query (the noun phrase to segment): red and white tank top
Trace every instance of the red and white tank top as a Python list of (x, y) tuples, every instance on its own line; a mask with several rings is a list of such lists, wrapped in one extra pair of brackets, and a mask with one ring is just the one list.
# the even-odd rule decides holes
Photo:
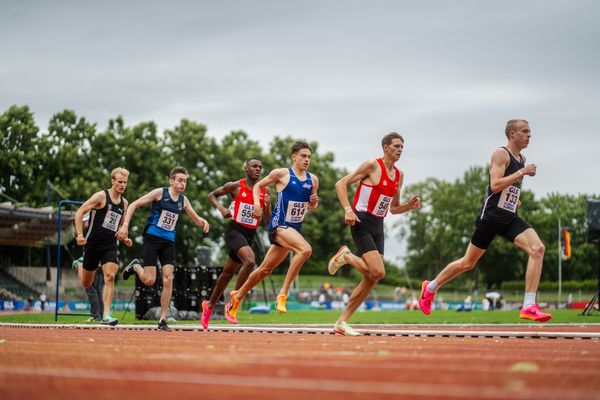
[[(247, 187), (245, 179), (240, 179), (240, 189), (237, 197), (232, 202), (229, 208), (232, 213), (232, 220), (245, 227), (254, 229), (258, 228), (260, 221), (253, 216), (254, 206), (253, 192)], [(263, 209), (264, 207), (264, 197), (266, 192), (266, 188), (262, 188), (260, 194), (260, 204)]]
[(377, 161), (381, 169), (381, 178), (377, 185), (369, 185), (361, 181), (355, 195), (354, 202), (354, 210), (359, 211), (366, 212), (376, 217), (381, 218), (386, 216), (392, 199), (398, 188), (400, 176), (400, 172), (394, 165), (395, 177), (392, 181), (388, 176), (382, 159), (378, 157)]

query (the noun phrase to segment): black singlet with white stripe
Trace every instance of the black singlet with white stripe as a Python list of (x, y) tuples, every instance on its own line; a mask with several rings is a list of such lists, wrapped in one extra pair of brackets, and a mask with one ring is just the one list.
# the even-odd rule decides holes
[[(498, 207), (498, 205), (502, 192), (492, 193), (491, 188), (490, 176), (488, 174), (488, 184), (486, 197), (478, 217), (483, 220), (487, 220), (497, 222), (509, 222), (517, 216), (517, 212), (507, 211)], [(505, 169), (504, 177), (513, 174), (525, 167), (523, 158), (521, 154), (518, 155), (521, 160), (517, 160), (506, 147), (501, 147), (508, 152), (510, 159), (509, 165)], [(511, 185), (520, 189), (522, 180), (519, 180)]]
[(102, 246), (117, 245), (117, 240), (115, 236), (124, 213), (124, 199), (121, 195), (121, 201), (117, 204), (113, 203), (108, 190), (104, 190), (106, 201), (105, 206), (100, 209), (94, 209), (91, 211), (89, 228), (86, 234), (86, 240), (88, 245)]

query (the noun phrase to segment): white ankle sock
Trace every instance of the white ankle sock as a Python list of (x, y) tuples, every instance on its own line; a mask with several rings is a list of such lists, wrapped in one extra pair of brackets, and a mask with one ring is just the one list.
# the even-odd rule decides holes
[(523, 309), (531, 306), (535, 304), (536, 300), (536, 293), (534, 292), (525, 292), (524, 297)]
[(439, 286), (436, 279), (435, 279), (431, 281), (430, 282), (427, 286), (427, 290), (431, 292), (432, 293), (436, 293), (439, 288)]

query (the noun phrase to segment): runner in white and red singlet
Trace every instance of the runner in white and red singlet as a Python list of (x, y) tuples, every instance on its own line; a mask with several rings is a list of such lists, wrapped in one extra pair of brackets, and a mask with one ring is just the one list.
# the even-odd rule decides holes
[[(400, 158), (404, 145), (404, 139), (398, 133), (392, 132), (382, 138), (384, 157), (364, 162), (355, 171), (339, 180), (335, 185), (339, 200), (345, 211), (345, 223), (351, 225), (351, 232), (358, 251), (357, 255), (352, 254), (346, 245), (342, 246), (329, 262), (328, 269), (330, 274), (335, 274), (340, 267), (347, 263), (356, 268), (364, 277), (352, 293), (347, 306), (334, 326), (334, 332), (342, 335), (353, 336), (360, 335), (346, 323), (356, 310), (368, 296), (372, 288), (385, 274), (383, 259), (384, 249), (384, 218), (389, 211), (393, 214), (399, 214), (420, 207), (420, 200), (418, 196), (412, 196), (406, 204), (400, 204), (400, 193), (403, 182), (403, 173), (394, 165)], [(347, 186), (360, 181), (354, 200), (354, 208), (349, 205)]]

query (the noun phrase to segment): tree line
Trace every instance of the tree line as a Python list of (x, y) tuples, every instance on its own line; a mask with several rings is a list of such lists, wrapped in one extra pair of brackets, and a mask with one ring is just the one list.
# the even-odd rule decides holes
[[(176, 165), (184, 166), (189, 173), (186, 195), (200, 215), (209, 221), (212, 230), (205, 236), (186, 216), (178, 222), (177, 244), (178, 264), (192, 265), (199, 245), (219, 246), (226, 223), (207, 200), (208, 193), (224, 183), (244, 177), (243, 161), (251, 157), (261, 158), (265, 173), (274, 168), (290, 165), (290, 146), (297, 138), (276, 135), (265, 149), (244, 131), (233, 131), (219, 140), (209, 136), (205, 125), (183, 118), (177, 126), (160, 132), (154, 122), (148, 121), (129, 126), (121, 116), (109, 120), (104, 130), (69, 109), (52, 115), (46, 132), (40, 130), (29, 107), (14, 105), (0, 115), (0, 168), (2, 172), (0, 192), (32, 207), (55, 206), (63, 198), (83, 201), (99, 190), (110, 187), (110, 171), (117, 166), (128, 168), (130, 175), (125, 197), (131, 202), (156, 187), (168, 186), (168, 172)], [(396, 228), (387, 232), (388, 237), (395, 234), (406, 240), (407, 250), (404, 261), (410, 277), (416, 279), (434, 276), (447, 263), (462, 256), (473, 229), (475, 216), (481, 205), (487, 182), (487, 166), (471, 167), (461, 178), (452, 183), (430, 178), (405, 188), (402, 199), (407, 199), (409, 194), (420, 194), (423, 208), (408, 213), (395, 221)], [(547, 247), (542, 280), (557, 280), (557, 217), (571, 228), (573, 257), (563, 265), (563, 280), (595, 279), (595, 246), (586, 244), (585, 195), (553, 194), (535, 200), (533, 193), (524, 188), (521, 195), (522, 205), (519, 212), (536, 230)], [(306, 218), (303, 231), (313, 249), (313, 255), (303, 268), (303, 273), (326, 274), (329, 257), (344, 243), (351, 244), (350, 232), (344, 223), (344, 214), (339, 205), (333, 184), (348, 171), (334, 165), (334, 153), (320, 151), (317, 141), (309, 141), (314, 150), (310, 167), (320, 178), (320, 204), (315, 214)], [(460, 277), (454, 285), (497, 288), (503, 281), (523, 279), (527, 256), (502, 239), (496, 239), (474, 272)], [(144, 209), (135, 213), (129, 233), (134, 240), (133, 248), (120, 247), (122, 261), (141, 255), (141, 234), (147, 215)], [(405, 277), (388, 261), (385, 282), (398, 285)], [(3, 257), (25, 257), (16, 249), (0, 248)], [(73, 242), (68, 245), (69, 254), (78, 256), (81, 251)], [(38, 265), (45, 265), (45, 253), (41, 251), (36, 256)], [(217, 258), (221, 263), (226, 255), (223, 251)], [(352, 274), (348, 267), (342, 273)]]

